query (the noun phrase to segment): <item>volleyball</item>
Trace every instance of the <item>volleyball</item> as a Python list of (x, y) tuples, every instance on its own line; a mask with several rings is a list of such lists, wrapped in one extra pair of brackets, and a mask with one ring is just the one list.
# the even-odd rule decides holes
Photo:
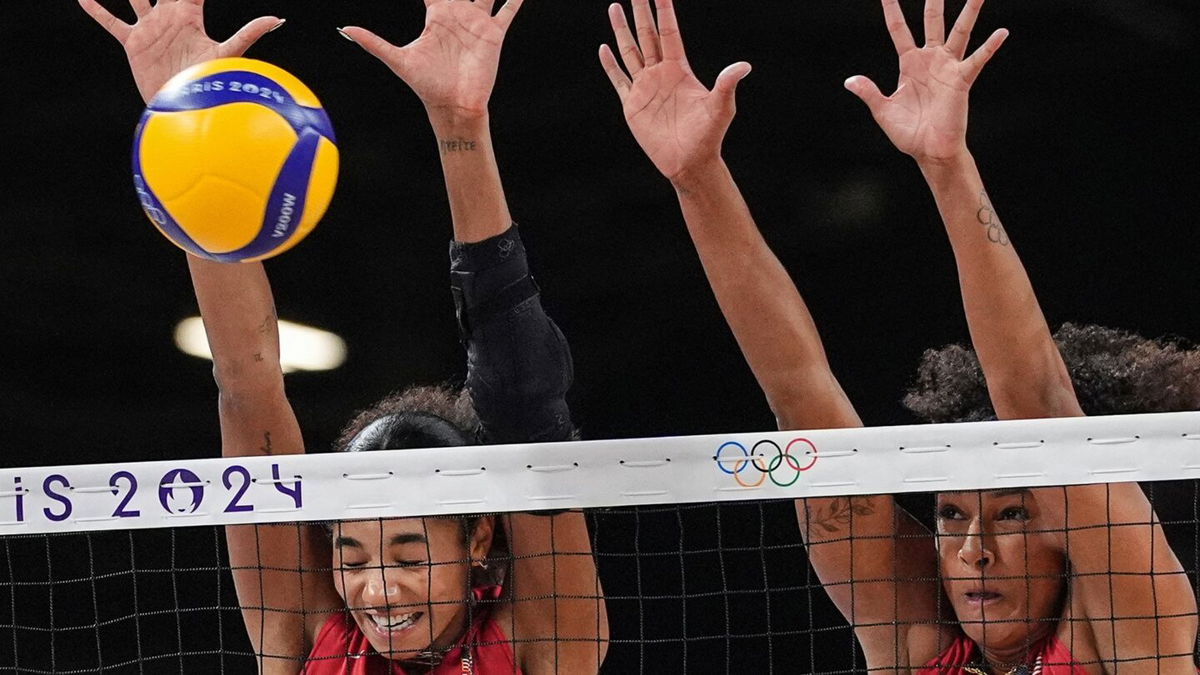
[(314, 93), (297, 78), (273, 64), (246, 58), (222, 58), (195, 65), (174, 76), (150, 101), (136, 129), (133, 151), (133, 179), (138, 198), (149, 220), (173, 243), (194, 255), (222, 262), (251, 262), (277, 255), (295, 246), (317, 225), (332, 199), (338, 171), (339, 157), (331, 122)]

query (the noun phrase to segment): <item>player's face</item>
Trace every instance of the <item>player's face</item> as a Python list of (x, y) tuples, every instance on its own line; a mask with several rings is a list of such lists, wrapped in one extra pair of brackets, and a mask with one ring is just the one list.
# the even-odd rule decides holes
[(1053, 630), (1056, 626), (1065, 584), (1065, 557), (1051, 533), (1043, 532), (1037, 502), (1028, 490), (941, 493), (937, 498), (938, 550), (943, 584), (964, 633), (978, 644), (993, 652), (1018, 651)]
[(492, 521), (485, 518), (477, 525), (469, 543), (465, 540), (461, 521), (451, 518), (407, 518), (344, 522), (335, 525), (333, 531), (333, 574), (336, 587), (362, 632), (378, 653), (393, 659), (411, 659), (431, 646), (444, 647), (452, 645), (466, 628), (471, 560), (482, 560), (490, 546)]

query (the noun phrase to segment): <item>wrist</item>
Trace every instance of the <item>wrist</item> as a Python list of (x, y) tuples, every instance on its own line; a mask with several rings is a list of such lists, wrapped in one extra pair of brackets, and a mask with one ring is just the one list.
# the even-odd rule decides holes
[(489, 120), (488, 110), (474, 110), (451, 106), (427, 106), (426, 111), (431, 124), (437, 134), (448, 133), (475, 133), (488, 128)]
[(479, 117), (470, 117), (452, 114), (436, 115), (430, 113), (430, 122), (438, 142), (439, 154), (444, 157), (451, 154), (468, 153), (483, 149), (488, 141), (490, 133), (489, 119), (486, 114)]
[(927, 178), (933, 178), (960, 173), (974, 165), (974, 158), (964, 144), (958, 151), (946, 156), (932, 157), (915, 157), (918, 167)]
[(728, 174), (728, 170), (722, 158), (718, 156), (704, 161), (695, 163), (683, 169), (670, 177), (671, 184), (680, 195), (686, 195), (702, 190), (715, 181)]

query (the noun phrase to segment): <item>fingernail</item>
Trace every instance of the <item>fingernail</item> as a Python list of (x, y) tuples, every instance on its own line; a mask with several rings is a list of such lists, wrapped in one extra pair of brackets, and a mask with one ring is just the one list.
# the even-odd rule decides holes
[(353, 38), (344, 31), (344, 29), (339, 27), (336, 31), (344, 38), (352, 42), (356, 42)]
[(280, 19), (272, 28), (267, 31), (272, 32), (280, 28), (286, 23), (286, 19)]

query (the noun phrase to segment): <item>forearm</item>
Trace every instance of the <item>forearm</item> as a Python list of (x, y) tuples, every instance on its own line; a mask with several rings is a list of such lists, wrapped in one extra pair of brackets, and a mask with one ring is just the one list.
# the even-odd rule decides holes
[(278, 330), (273, 298), (267, 277), (261, 263), (232, 264), (212, 262), (188, 255), (188, 262), (194, 289), (213, 357), (215, 377), (221, 387), (268, 385), (283, 379), (280, 368)]
[(689, 172), (673, 180), (687, 226), (716, 299), (741, 349), (782, 428), (850, 427), (862, 424), (831, 371), (815, 325), (804, 302), (788, 274), (764, 241), (740, 192), (724, 163), (719, 161), (701, 170)]
[(504, 232), (512, 222), (505, 198), (492, 143), (488, 116), (466, 117), (449, 113), (430, 111), (430, 118), (437, 140), (452, 217), (455, 240), (462, 242), (478, 242)]
[(965, 151), (953, 161), (921, 164), (921, 169), (933, 193), (955, 255), (966, 317), (974, 346), (984, 371), (994, 407), (1000, 418), (1019, 418), (1081, 415), (1065, 365), (1052, 338), (1029, 279), (988, 196), (973, 158)]
[(214, 362), (214, 375), (220, 391), (219, 402), (223, 455), (280, 454), (302, 452), (303, 447), (297, 422), (286, 398), (280, 365), (278, 329), (270, 287), (261, 264), (224, 264), (204, 260), (188, 255), (188, 264)]

